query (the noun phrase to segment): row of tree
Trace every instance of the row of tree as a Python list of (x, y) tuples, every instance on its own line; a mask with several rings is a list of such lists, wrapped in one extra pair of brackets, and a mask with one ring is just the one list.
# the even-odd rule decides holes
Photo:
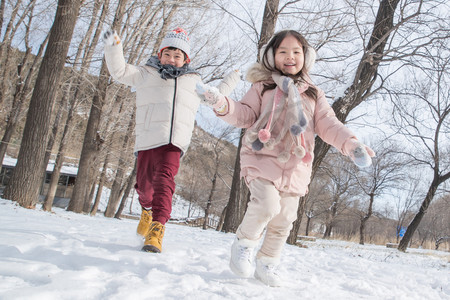
[[(317, 136), (310, 193), (300, 199), (299, 213), (288, 241), (294, 245), (305, 214), (308, 221), (314, 218), (315, 204), (321, 196), (334, 200), (328, 211), (338, 211), (339, 199), (359, 197), (360, 204), (360, 242), (364, 243), (365, 226), (373, 213), (375, 201), (395, 192), (407, 195), (404, 202), (423, 197), (420, 206), (399, 245), (399, 250), (405, 250), (435, 196), (447, 192), (445, 183), (450, 176), (449, 114), (450, 110), (448, 66), (449, 60), (449, 6), (444, 0), (318, 1), (314, 2), (267, 0), (263, 9), (251, 1), (199, 1), (59, 0), (57, 4), (36, 0), (18, 0), (13, 3), (0, 0), (0, 23), (2, 36), (0, 52), (1, 77), (0, 96), (3, 135), (0, 150), (2, 160), (15, 135), (20, 144), (17, 166), (3, 196), (27, 207), (35, 207), (46, 166), (52, 152), (56, 153), (55, 171), (44, 208), (50, 211), (60, 170), (75, 139), (83, 141), (78, 157), (79, 167), (76, 184), (68, 209), (75, 212), (96, 212), (102, 187), (111, 178), (111, 194), (105, 216), (119, 216), (125, 199), (132, 188), (134, 175), (133, 142), (134, 94), (127, 88), (112, 82), (102, 57), (101, 32), (111, 27), (121, 35), (128, 62), (139, 65), (154, 53), (168, 29), (182, 24), (190, 33), (194, 55), (193, 64), (202, 74), (206, 83), (222, 78), (225, 72), (259, 59), (256, 54), (278, 28), (294, 28), (303, 33), (318, 52), (318, 61), (312, 75), (314, 80), (331, 98), (333, 109), (340, 120), (355, 129), (360, 125), (374, 128), (369, 143), (378, 153), (372, 169), (357, 170), (346, 165)], [(206, 166), (206, 176), (210, 179), (205, 208), (207, 216), (215, 203), (226, 203), (221, 230), (236, 231), (245, 211), (250, 194), (239, 174), (239, 155), (224, 154), (222, 141), (230, 136), (225, 130), (200, 147), (211, 160)], [(183, 183), (182, 187), (185, 197), (195, 197), (193, 190)], [(238, 100), (248, 85), (244, 84), (233, 94)], [(326, 223), (325, 235), (331, 235), (333, 221)], [(179, 175), (194, 179), (187, 174), (193, 169), (186, 169)], [(242, 146), (239, 139), (237, 150)]]

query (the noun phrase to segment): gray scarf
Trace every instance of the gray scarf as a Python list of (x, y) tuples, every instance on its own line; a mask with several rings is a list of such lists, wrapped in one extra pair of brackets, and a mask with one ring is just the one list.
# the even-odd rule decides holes
[(157, 70), (161, 77), (162, 78), (166, 80), (169, 79), (173, 79), (186, 74), (191, 74), (193, 73), (198, 74), (198, 73), (195, 69), (191, 68), (188, 64), (184, 64), (183, 66), (179, 68), (171, 65), (162, 65), (160, 61), (157, 56), (151, 56), (149, 60), (147, 61), (146, 65), (149, 66), (153, 67)]

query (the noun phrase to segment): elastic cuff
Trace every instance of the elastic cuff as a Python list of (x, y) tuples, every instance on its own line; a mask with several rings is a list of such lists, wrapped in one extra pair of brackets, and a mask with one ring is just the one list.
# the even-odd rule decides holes
[[(358, 143), (358, 141), (356, 137), (352, 136), (352, 137), (347, 138), (347, 140), (343, 143), (341, 151), (341, 153), (347, 156), (349, 156), (352, 151), (354, 147), (352, 147), (351, 143)], [(353, 139), (354, 141), (351, 140)]]
[(214, 107), (214, 112), (219, 116), (223, 116), (229, 113), (229, 105), (228, 101), (229, 101), (227, 97), (224, 97), (224, 101), (220, 101), (222, 102), (220, 104), (216, 104), (216, 107)]

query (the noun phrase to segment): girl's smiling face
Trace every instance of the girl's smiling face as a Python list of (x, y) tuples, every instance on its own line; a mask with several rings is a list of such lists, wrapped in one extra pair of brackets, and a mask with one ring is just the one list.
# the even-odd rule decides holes
[(280, 45), (275, 52), (275, 67), (279, 70), (286, 75), (295, 75), (299, 73), (302, 69), (304, 65), (304, 55), (303, 48), (299, 41), (295, 37), (291, 35), (287, 35), (283, 40)]

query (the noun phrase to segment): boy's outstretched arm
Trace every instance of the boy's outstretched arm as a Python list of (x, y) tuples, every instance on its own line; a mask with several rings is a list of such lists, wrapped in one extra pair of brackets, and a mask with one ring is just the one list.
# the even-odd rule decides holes
[(126, 63), (120, 38), (115, 30), (109, 29), (103, 35), (103, 39), (106, 63), (109, 71), (112, 77), (119, 82), (126, 85), (131, 86), (137, 86), (145, 80), (142, 68)]
[(239, 70), (234, 70), (226, 75), (223, 79), (218, 85), (218, 89), (221, 94), (225, 96), (229, 96), (233, 90), (234, 90), (241, 79), (241, 74)]

